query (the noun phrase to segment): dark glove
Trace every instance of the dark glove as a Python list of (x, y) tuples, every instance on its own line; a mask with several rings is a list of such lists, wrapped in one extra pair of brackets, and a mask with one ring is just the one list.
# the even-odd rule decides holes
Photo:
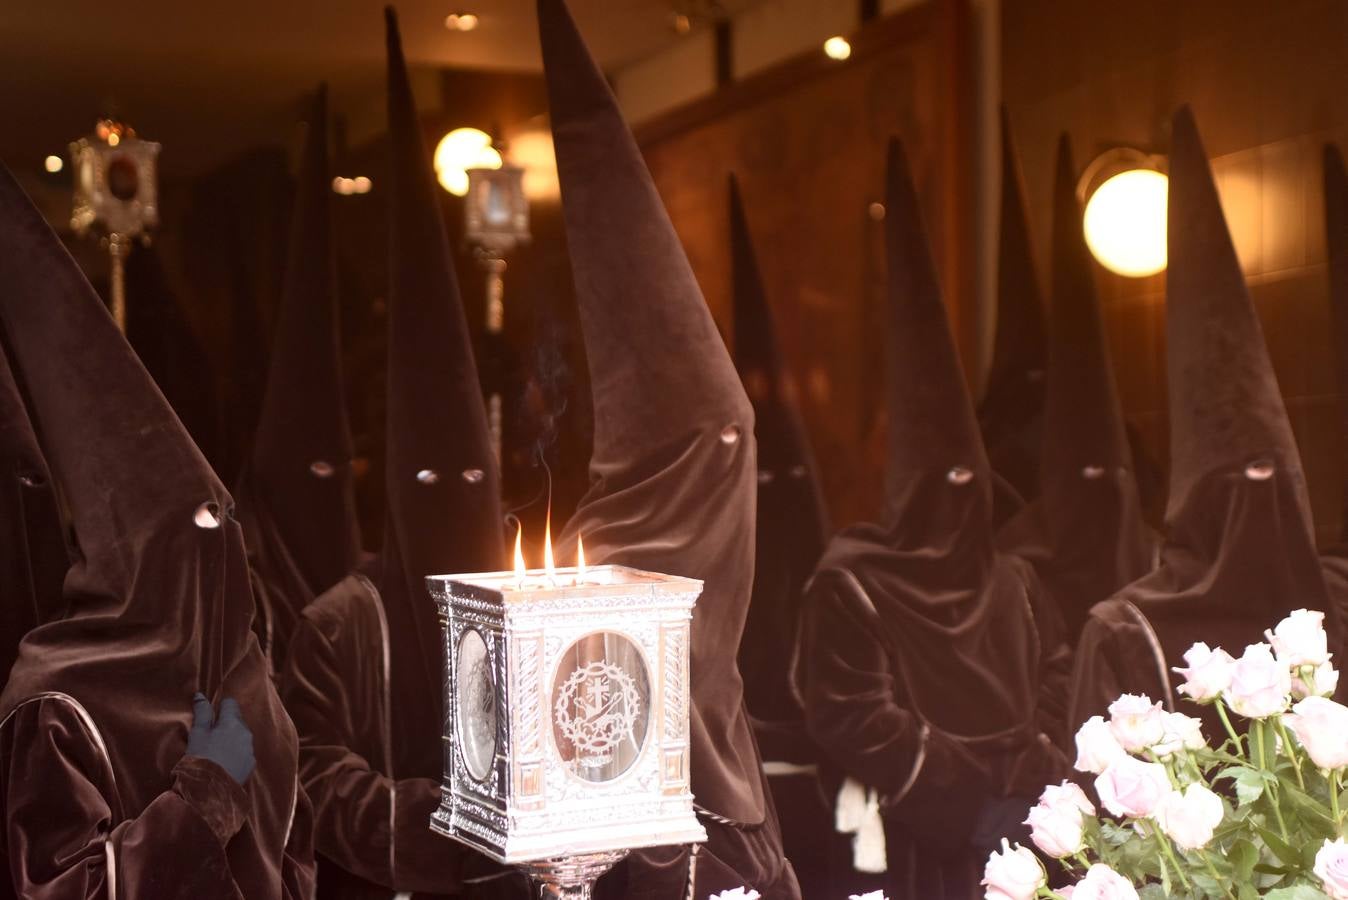
[(943, 856), (966, 852), (984, 807), (999, 793), (989, 764), (965, 743), (932, 727), (929, 734), (924, 765), (908, 794), (883, 810), (885, 819), (903, 830), (930, 850)]
[(252, 734), (243, 719), (237, 701), (227, 697), (221, 702), (218, 720), (208, 698), (198, 691), (193, 698), (194, 721), (189, 734), (186, 755), (202, 757), (218, 764), (241, 786), (255, 768)]

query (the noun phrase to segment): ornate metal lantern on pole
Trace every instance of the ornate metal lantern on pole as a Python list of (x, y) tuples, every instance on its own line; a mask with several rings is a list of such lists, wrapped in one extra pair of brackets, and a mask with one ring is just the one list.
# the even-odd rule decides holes
[[(498, 168), (471, 168), (467, 169), (468, 185), (465, 207), (465, 234), (486, 274), (486, 302), (485, 329), (491, 343), (499, 342), (504, 323), (503, 277), (506, 268), (505, 253), (530, 239), (528, 202), (523, 190), (523, 168), (506, 165)], [(499, 351), (491, 354), (498, 371), (484, 373), (489, 384), (487, 401), (490, 430), (498, 465), (501, 460), (502, 425), (502, 398), (500, 388)]]
[(432, 816), (431, 827), (502, 862), (518, 866), (543, 885), (543, 897), (589, 900), (594, 881), (633, 848), (706, 841), (706, 833), (694, 814), (690, 782), (689, 712), (690, 708), (689, 645), (692, 608), (703, 585), (698, 581), (614, 566), (523, 571), (522, 561), (515, 572), (437, 576), (426, 579), (440, 614), (446, 659), (444, 694), (444, 769), (441, 806)]
[(94, 133), (70, 144), (74, 171), (74, 200), (71, 228), (81, 236), (96, 228), (103, 236), (110, 253), (112, 314), (119, 327), (126, 331), (126, 304), (123, 266), (132, 240), (139, 236), (148, 239), (147, 230), (158, 224), (156, 167), (160, 144), (139, 139), (133, 129), (117, 121), (106, 119), (97, 123)]

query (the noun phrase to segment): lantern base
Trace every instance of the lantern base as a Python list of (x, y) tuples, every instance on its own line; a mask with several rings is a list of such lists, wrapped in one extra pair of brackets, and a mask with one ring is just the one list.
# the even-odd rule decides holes
[(591, 900), (594, 885), (598, 878), (628, 854), (627, 849), (556, 858), (521, 864), (517, 867), (540, 885), (540, 897), (544, 900)]

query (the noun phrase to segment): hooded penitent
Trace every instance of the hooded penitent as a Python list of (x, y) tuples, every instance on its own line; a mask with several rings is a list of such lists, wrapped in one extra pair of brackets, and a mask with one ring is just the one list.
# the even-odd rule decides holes
[(1190, 110), (1186, 106), (1174, 114), (1168, 211), (1167, 329), (1171, 459), (1168, 531), (1157, 568), (1093, 611), (1078, 648), (1072, 723), (1101, 712), (1122, 691), (1170, 697), (1170, 669), (1194, 641), (1204, 641), (1237, 655), (1294, 607), (1326, 610), (1326, 591), (1316, 553), (1309, 502), (1299, 454), (1257, 318), (1226, 226), (1212, 174)]
[[(977, 412), (993, 471), (1026, 501), (1038, 496), (1038, 457), (1047, 351), (1042, 299), (1034, 268), (1021, 172), (1016, 156), (1007, 115), (1002, 111), (1002, 185), (1000, 235), (998, 253), (998, 300), (993, 352), (984, 395)], [(1015, 497), (1001, 489), (997, 495), (999, 520), (1015, 511)]]
[(465, 886), (481, 856), (430, 832), (427, 820), (439, 801), (443, 759), (442, 641), (434, 605), (423, 584), (427, 575), (498, 570), (505, 566), (497, 474), (473, 354), (428, 155), (419, 130), (394, 12), (387, 11), (389, 147), (389, 263), (386, 488), (388, 501), (383, 548), (377, 560), (346, 577), (303, 610), (279, 684), (301, 738), (301, 776), (316, 809), (320, 896), (326, 900), (388, 897), (391, 890), (471, 897), (484, 895)]
[(754, 410), (758, 460), (757, 519), (753, 591), (739, 654), (739, 666), (745, 680), (745, 701), (754, 722), (765, 758), (805, 762), (810, 752), (800, 745), (803, 734), (802, 712), (790, 684), (788, 666), (795, 651), (801, 594), (827, 539), (826, 513), (810, 444), (798, 408), (793, 384), (783, 362), (753, 248), (737, 182), (732, 177), (729, 188), (734, 312), (734, 361)]
[(0, 583), (5, 586), (0, 607), (0, 676), (7, 677), (16, 657), (20, 640), (37, 624), (60, 613), (63, 580), (69, 565), (57, 498), (47, 466), (2, 346), (0, 346)]
[(897, 141), (890, 147), (886, 225), (889, 263), (888, 456), (883, 513), (878, 522), (851, 526), (830, 542), (807, 597), (799, 677), (811, 734), (840, 772), (879, 792), (889, 840), (891, 897), (968, 896), (976, 883), (978, 862), (971, 850), (970, 831), (989, 803), (1021, 788), (1009, 761), (1040, 745), (1036, 720), (1039, 649), (1029, 600), (1036, 587), (1030, 567), (993, 549), (991, 473), (950, 331), (907, 162)]
[(314, 101), (299, 175), (285, 279), (262, 410), (247, 468), (240, 479), (239, 504), (258, 594), (260, 638), (275, 668), (279, 669), (299, 613), (308, 602), (347, 575), (356, 564), (360, 545), (351, 473), (352, 445), (343, 394), (330, 205), (332, 193), (328, 167), (326, 89), (320, 89)]
[[(1327, 244), (1329, 263), (1329, 286), (1332, 312), (1341, 427), (1344, 443), (1348, 446), (1348, 175), (1338, 148), (1331, 144), (1324, 147), (1324, 195)], [(1322, 562), (1326, 582), (1334, 609), (1329, 623), (1336, 629), (1334, 653), (1342, 660), (1348, 628), (1348, 480), (1344, 488), (1343, 512), (1338, 540), (1322, 550)], [(1348, 464), (1342, 470), (1348, 475)]]
[[(697, 858), (696, 894), (749, 884), (768, 897), (797, 896), (793, 875), (782, 858), (774, 811), (765, 799), (759, 756), (746, 714), (736, 658), (752, 587), (756, 476), (752, 410), (637, 147), (608, 86), (590, 56), (562, 0), (538, 0), (539, 23), (565, 224), (590, 374), (594, 424), (590, 488), (567, 527), (563, 540), (569, 547), (580, 533), (592, 559), (705, 580), (705, 587), (693, 616), (691, 650), (691, 782), (699, 807), (742, 828), (708, 822), (711, 839)], [(687, 852), (642, 852), (625, 866), (630, 891), (651, 891), (640, 896), (682, 897), (687, 889)]]
[[(0, 171), (0, 282), (0, 323), (51, 471), (69, 514), (76, 551), (59, 603), (42, 610), (42, 620), (24, 639), (0, 704), (5, 720), (3, 773), (9, 832), (8, 875), (23, 896), (102, 896), (115, 871), (118, 895), (149, 896), (168, 886), (193, 896), (277, 898), (308, 893), (312, 864), (293, 860), (287, 842), (307, 844), (308, 814), (297, 817), (296, 735), (272, 688), (266, 662), (250, 629), (253, 607), (241, 530), (232, 517), (233, 503), (59, 242), (7, 172)], [(185, 755), (195, 690), (216, 702), (235, 697), (252, 732), (257, 768), (241, 787), (220, 772), (214, 801), (182, 802), (206, 774)], [(229, 828), (217, 833), (200, 814), (203, 804), (227, 815)]]
[(1059, 142), (1054, 193), (1052, 303), (1049, 313), (1049, 362), (1046, 380), (1039, 481), (1041, 496), (1000, 536), (1003, 546), (1031, 560), (1074, 641), (1092, 606), (1149, 571), (1153, 546), (1142, 518), (1125, 426), (1112, 371), (1088, 248), (1085, 243), (1069, 142), (1065, 134)]

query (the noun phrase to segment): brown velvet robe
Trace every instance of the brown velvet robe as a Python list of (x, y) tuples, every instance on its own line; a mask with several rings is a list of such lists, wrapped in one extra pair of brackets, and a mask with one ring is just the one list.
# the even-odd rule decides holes
[(1183, 107), (1174, 116), (1168, 215), (1167, 325), (1172, 464), (1167, 536), (1161, 548), (1159, 566), (1092, 610), (1079, 643), (1070, 722), (1074, 726), (1099, 713), (1121, 692), (1145, 693), (1173, 704), (1174, 667), (1182, 664), (1182, 654), (1197, 640), (1238, 655), (1295, 607), (1330, 610), (1299, 453), (1253, 307), (1225, 223), (1211, 171), (1190, 109)]
[(539, 24), (564, 216), (594, 401), (594, 439), (590, 462), (591, 486), (562, 535), (563, 559), (583, 534), (587, 557), (598, 563), (616, 563), (705, 580), (691, 625), (691, 787), (710, 839), (693, 856), (687, 847), (635, 852), (600, 884), (609, 892), (626, 883), (624, 896), (673, 900), (748, 885), (768, 900), (792, 900), (800, 895), (793, 871), (783, 855), (775, 813), (766, 790), (736, 660), (754, 577), (753, 551), (757, 470), (752, 410), (639, 151), (605, 79), (590, 56), (563, 0), (538, 0)]
[[(40, 610), (40, 623), (25, 636), (0, 702), (0, 797), (7, 825), (1, 881), (24, 897), (216, 897), (255, 900), (309, 896), (312, 882), (309, 806), (296, 778), (296, 736), (271, 686), (266, 663), (249, 628), (253, 610), (241, 532), (231, 517), (232, 502), (62, 246), (6, 170), (0, 172), (0, 282), (0, 328), (69, 514), (78, 552), (57, 603)], [(184, 756), (195, 690), (214, 702), (235, 697), (252, 734), (256, 768), (241, 787), (216, 763)]]
[[(1325, 221), (1329, 264), (1329, 282), (1341, 424), (1341, 432), (1348, 441), (1348, 172), (1337, 147), (1327, 143), (1323, 152)], [(1321, 549), (1321, 562), (1333, 613), (1326, 619), (1330, 628), (1331, 648), (1338, 660), (1348, 659), (1348, 481), (1346, 481), (1338, 539)], [(1336, 699), (1348, 698), (1348, 679), (1340, 684)]]
[(811, 732), (832, 763), (834, 788), (846, 774), (879, 791), (886, 828), (890, 898), (973, 898), (986, 849), (980, 831), (995, 833), (1019, 820), (1032, 797), (1062, 764), (1038, 722), (1043, 653), (1034, 609), (1039, 587), (1031, 567), (993, 549), (991, 473), (953, 346), (907, 163), (897, 141), (890, 149), (886, 224), (890, 265), (889, 450), (883, 523), (848, 527), (829, 544), (806, 598), (798, 679)]

